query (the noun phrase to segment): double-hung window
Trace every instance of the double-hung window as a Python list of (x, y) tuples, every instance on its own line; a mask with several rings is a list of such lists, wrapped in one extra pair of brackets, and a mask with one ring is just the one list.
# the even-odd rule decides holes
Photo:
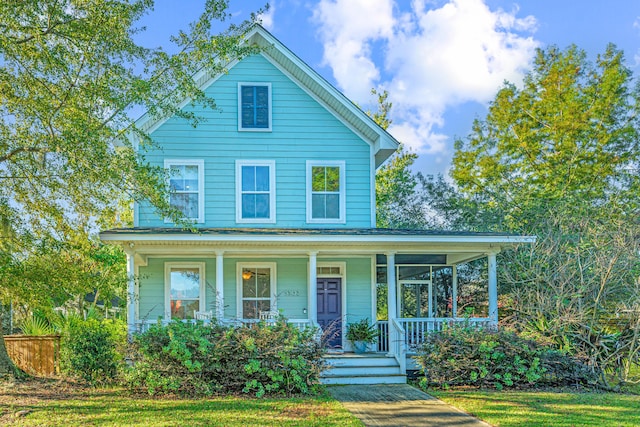
[(240, 82), (238, 86), (238, 129), (242, 131), (271, 131), (271, 83), (248, 83)]
[(194, 311), (202, 311), (205, 307), (205, 267), (204, 263), (196, 262), (198, 263), (175, 262), (177, 263), (165, 263), (165, 318), (170, 319), (194, 319)]
[(274, 311), (276, 308), (275, 294), (276, 295), (276, 263), (237, 263), (238, 280), (238, 314), (241, 319), (260, 319), (260, 312)]
[(236, 222), (241, 223), (275, 223), (275, 161), (269, 160), (236, 160)]
[(306, 183), (307, 189), (306, 193), (307, 207), (307, 222), (312, 223), (345, 223), (345, 161), (307, 161)]
[(170, 205), (182, 213), (185, 219), (192, 220), (198, 223), (204, 222), (204, 160), (165, 160), (165, 167), (169, 173), (169, 187), (170, 191), (169, 198)]

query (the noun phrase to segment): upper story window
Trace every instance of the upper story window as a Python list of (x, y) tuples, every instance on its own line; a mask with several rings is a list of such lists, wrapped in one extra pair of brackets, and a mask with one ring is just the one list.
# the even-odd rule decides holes
[(236, 222), (241, 223), (275, 223), (275, 161), (269, 160), (236, 160)]
[(312, 223), (345, 223), (345, 161), (307, 161), (307, 189), (306, 193), (307, 207), (307, 222)]
[(238, 129), (244, 131), (271, 131), (271, 83), (238, 83)]
[(165, 160), (165, 167), (169, 172), (169, 182), (170, 190), (169, 201), (171, 206), (179, 210), (183, 214), (185, 218), (200, 223), (204, 222), (204, 160), (181, 160)]
[(204, 310), (205, 306), (205, 278), (204, 263), (165, 263), (165, 319), (193, 319), (195, 312)]

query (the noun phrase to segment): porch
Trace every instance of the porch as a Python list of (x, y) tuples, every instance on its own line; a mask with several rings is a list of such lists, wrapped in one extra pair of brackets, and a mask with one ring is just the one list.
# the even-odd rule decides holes
[[(172, 319), (191, 320), (195, 311), (207, 311), (220, 322), (233, 324), (258, 321), (262, 311), (280, 312), (299, 328), (320, 327), (323, 331), (334, 330), (334, 341), (327, 346), (337, 351), (349, 352), (351, 345), (345, 338), (348, 324), (363, 319), (386, 319), (378, 322), (380, 340), (370, 350), (394, 359), (401, 373), (406, 371), (407, 355), (414, 351), (429, 333), (440, 331), (447, 325), (467, 323), (479, 328), (496, 325), (498, 317), (496, 255), (505, 248), (515, 244), (531, 242), (534, 238), (496, 233), (460, 233), (423, 230), (349, 229), (200, 229), (196, 232), (164, 228), (135, 228), (103, 232), (100, 237), (105, 241), (122, 245), (126, 253), (129, 278), (127, 313), (130, 333), (141, 332), (157, 322), (166, 323)], [(479, 302), (472, 308), (465, 299), (473, 287), (480, 290), (473, 297)]]

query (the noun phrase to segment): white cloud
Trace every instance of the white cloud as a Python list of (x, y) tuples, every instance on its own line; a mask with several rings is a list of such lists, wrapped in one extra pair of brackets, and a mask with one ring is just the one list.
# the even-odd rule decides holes
[(393, 0), (321, 0), (314, 10), (313, 19), (319, 24), (319, 34), (324, 44), (323, 61), (332, 68), (335, 79), (348, 96), (355, 100), (363, 100), (367, 98), (371, 89), (380, 78), (379, 70), (372, 58), (371, 42), (383, 38), (389, 38), (393, 36), (393, 27), (394, 23), (392, 10)]
[(276, 9), (276, 0), (271, 0), (269, 4), (269, 8), (266, 13), (260, 14), (259, 17), (262, 26), (267, 30), (272, 31), (274, 26), (274, 17)]
[(339, 87), (356, 102), (365, 103), (372, 87), (387, 89), (394, 106), (392, 112), (394, 124), (390, 130), (398, 139), (421, 154), (434, 154), (452, 151), (447, 146), (447, 137), (436, 131), (443, 123), (443, 115), (448, 108), (471, 101), (485, 103), (491, 100), (504, 79), (519, 83), (539, 43), (531, 37), (537, 26), (534, 16), (519, 17), (517, 8), (509, 12), (500, 9), (492, 10), (481, 0), (450, 0), (437, 7), (432, 1), (414, 0), (408, 10), (400, 11), (398, 5), (391, 0), (321, 0), (314, 15), (324, 47), (324, 60), (332, 69)]

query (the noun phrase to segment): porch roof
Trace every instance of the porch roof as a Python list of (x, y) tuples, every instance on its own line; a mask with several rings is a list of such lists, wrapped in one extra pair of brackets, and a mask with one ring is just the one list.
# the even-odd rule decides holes
[(488, 253), (496, 253), (506, 248), (519, 244), (534, 243), (535, 236), (523, 236), (505, 233), (448, 231), (369, 228), (198, 228), (193, 231), (170, 227), (136, 227), (134, 228), (112, 229), (100, 233), (100, 238), (107, 243), (120, 244), (140, 255), (158, 256), (175, 254), (204, 255), (220, 252), (227, 254), (286, 255), (316, 252), (322, 255), (372, 255), (380, 253), (436, 253), (447, 254), (447, 264), (464, 262), (484, 256)]

